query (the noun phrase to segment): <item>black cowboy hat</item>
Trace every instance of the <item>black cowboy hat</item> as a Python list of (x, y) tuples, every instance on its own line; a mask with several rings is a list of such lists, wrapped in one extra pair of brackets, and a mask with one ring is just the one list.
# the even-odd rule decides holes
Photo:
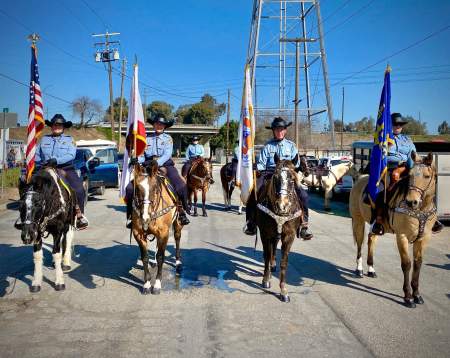
[(170, 120), (166, 119), (163, 115), (159, 115), (152, 118), (148, 119), (148, 122), (153, 125), (153, 124), (158, 123), (164, 124), (166, 128), (173, 126), (174, 122), (174, 120)]
[(192, 141), (199, 141), (200, 139), (200, 137), (195, 135), (195, 136), (192, 137)]
[(52, 118), (51, 120), (45, 120), (45, 124), (48, 126), (52, 127), (55, 124), (62, 124), (64, 128), (69, 128), (72, 126), (72, 122), (70, 121), (66, 121), (62, 114), (55, 114)]
[(403, 117), (402, 116), (400, 113), (392, 113), (391, 116), (392, 125), (404, 125), (409, 122), (407, 120), (407, 119)]
[(281, 128), (279, 127), (285, 128), (289, 127), (292, 123), (293, 122), (287, 122), (281, 117), (275, 117), (272, 122), (270, 126), (266, 126), (265, 128), (268, 129)]

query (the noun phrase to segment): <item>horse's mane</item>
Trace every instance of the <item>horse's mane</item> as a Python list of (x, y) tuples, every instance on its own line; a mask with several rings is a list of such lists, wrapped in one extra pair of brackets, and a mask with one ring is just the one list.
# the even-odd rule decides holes
[(208, 174), (208, 165), (209, 165), (208, 161), (201, 157), (200, 157), (193, 162), (191, 172), (202, 176)]

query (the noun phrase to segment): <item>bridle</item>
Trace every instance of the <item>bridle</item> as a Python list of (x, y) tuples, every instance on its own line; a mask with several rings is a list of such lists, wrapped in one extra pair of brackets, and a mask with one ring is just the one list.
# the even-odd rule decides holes
[[(420, 202), (422, 203), (426, 193), (430, 187), (432, 183), (435, 178), (434, 172), (433, 170), (433, 175), (430, 176), (430, 180), (425, 188), (426, 189), (423, 189), (413, 184), (415, 184), (414, 176), (411, 176), (408, 186), (408, 191), (415, 191), (419, 193), (420, 195)], [(426, 166), (425, 164), (420, 164), (416, 166), (423, 168)], [(411, 177), (413, 182), (411, 185)]]

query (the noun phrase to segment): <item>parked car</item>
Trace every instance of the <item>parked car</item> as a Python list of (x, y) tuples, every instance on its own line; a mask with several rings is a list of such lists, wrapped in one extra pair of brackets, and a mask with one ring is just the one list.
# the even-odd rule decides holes
[(92, 178), (92, 173), (96, 166), (100, 164), (100, 160), (93, 160), (93, 156), (91, 150), (86, 148), (77, 148), (76, 152), (76, 156), (73, 163), (74, 167), (80, 177), (83, 181), (83, 186), (85, 190), (86, 196), (86, 202), (89, 194), (96, 194), (102, 191), (102, 186), (104, 192), (104, 185), (103, 181), (95, 180), (95, 178)]
[(117, 188), (119, 185), (119, 171), (118, 156), (118, 152), (116, 148), (111, 147), (105, 149), (97, 150), (93, 158), (97, 158), (100, 164), (91, 171), (90, 176), (90, 180), (98, 181), (102, 181), (104, 187), (112, 187)]

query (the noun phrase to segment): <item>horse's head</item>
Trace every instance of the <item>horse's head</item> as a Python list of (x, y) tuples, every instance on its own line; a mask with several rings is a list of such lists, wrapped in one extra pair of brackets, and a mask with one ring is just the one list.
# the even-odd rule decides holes
[(195, 162), (195, 166), (193, 166), (192, 172), (196, 175), (202, 178), (205, 178), (208, 183), (208, 180), (212, 178), (212, 166), (211, 157), (207, 159), (206, 158), (198, 157)]
[[(286, 216), (291, 214), (292, 208), (297, 201), (296, 198), (295, 186), (298, 179), (293, 162), (287, 160), (280, 160), (276, 153), (274, 158), (276, 165), (275, 171), (271, 179), (271, 183), (268, 194), (274, 210), (274, 213), (281, 216)], [(296, 157), (293, 161), (297, 162), (298, 158)]]
[(134, 181), (135, 179), (135, 194), (134, 198), (135, 202), (135, 211), (139, 213), (139, 217), (142, 221), (144, 230), (147, 230), (150, 220), (149, 209), (154, 206), (157, 199), (157, 194), (155, 190), (158, 170), (158, 164), (154, 159), (148, 167), (144, 168), (139, 165), (135, 165)]
[(35, 176), (30, 184), (26, 184), (22, 183), (20, 189), (21, 195), (20, 208), (19, 206), (20, 217), (14, 225), (16, 229), (21, 230), (21, 238), (24, 244), (31, 244), (35, 243), (39, 236), (40, 230), (40, 226), (44, 218), (46, 200), (45, 199), (44, 186), (47, 179), (43, 176)]
[(411, 156), (415, 163), (414, 167), (410, 169), (409, 176), (408, 189), (405, 200), (408, 206), (415, 210), (419, 209), (425, 199), (434, 197), (435, 193), (435, 168), (433, 164), (433, 155), (431, 152), (422, 160), (414, 151)]
[(300, 170), (303, 174), (306, 177), (310, 175), (310, 168), (308, 164), (307, 159), (305, 155), (301, 155), (303, 156), (300, 156)]

